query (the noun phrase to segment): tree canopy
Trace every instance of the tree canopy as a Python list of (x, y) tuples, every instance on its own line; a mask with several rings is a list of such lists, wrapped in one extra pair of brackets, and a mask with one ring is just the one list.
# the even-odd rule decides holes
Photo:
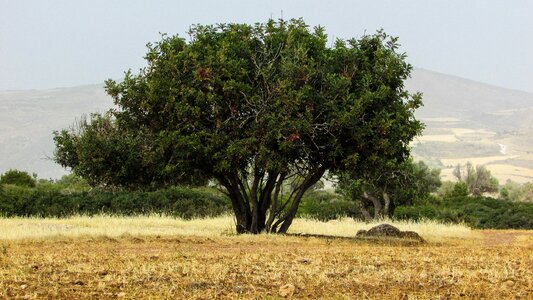
[(286, 232), (291, 224), (303, 194), (321, 178), (326, 171), (333, 173), (348, 169), (369, 170), (378, 163), (386, 159), (405, 160), (409, 155), (409, 142), (422, 130), (422, 124), (414, 118), (414, 110), (421, 105), (421, 96), (404, 90), (404, 82), (412, 68), (405, 60), (406, 55), (398, 52), (397, 38), (389, 36), (381, 31), (358, 39), (336, 40), (330, 47), (323, 27), (311, 28), (301, 20), (272, 21), (250, 25), (244, 24), (198, 25), (191, 28), (189, 40), (176, 36), (163, 35), (161, 41), (148, 45), (147, 66), (136, 75), (128, 70), (122, 82), (106, 81), (106, 90), (113, 98), (117, 108), (104, 115), (94, 115), (75, 129), (56, 132), (56, 161), (95, 184), (126, 186), (130, 188), (174, 184), (194, 175), (216, 180), (232, 201), (238, 232)]
[[(366, 170), (360, 173), (357, 169), (341, 172), (338, 176), (337, 191), (355, 202), (363, 215), (367, 220), (384, 218), (393, 216), (396, 207), (402, 205), (412, 205), (416, 201), (420, 202), (428, 197), (431, 192), (435, 192), (441, 184), (440, 175), (440, 170), (436, 169), (430, 169), (423, 161), (415, 162), (410, 158), (401, 162), (395, 160), (391, 160), (377, 164), (373, 170)], [(369, 212), (373, 212), (372, 216)]]
[(16, 169), (11, 169), (4, 173), (5, 174), (0, 175), (0, 185), (5, 184), (9, 184), (21, 186), (34, 187), (36, 186), (36, 178), (35, 180), (36, 175), (33, 177), (28, 173), (24, 171), (14, 170)]
[(464, 167), (459, 164), (453, 169), (453, 174), (459, 182), (464, 182), (466, 185), (469, 193), (475, 196), (480, 196), (486, 193), (493, 193), (497, 192), (499, 187), (499, 183), (497, 179), (491, 175), (490, 171), (484, 166), (480, 165), (474, 166), (471, 162), (467, 162)]

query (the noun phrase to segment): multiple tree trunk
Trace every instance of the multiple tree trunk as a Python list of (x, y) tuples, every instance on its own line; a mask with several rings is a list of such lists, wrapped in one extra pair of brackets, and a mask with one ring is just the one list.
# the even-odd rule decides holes
[[(367, 192), (363, 192), (362, 199), (363, 197), (363, 201), (359, 203), (360, 205), (360, 210), (362, 214), (366, 221), (370, 221), (392, 216), (392, 203), (389, 195), (385, 188), (382, 192), (382, 201), (373, 195)], [(373, 207), (373, 217), (369, 212), (365, 206), (365, 202), (370, 202)]]
[[(258, 233), (262, 232), (281, 233), (286, 233), (296, 215), (299, 204), (305, 192), (312, 186), (321, 179), (325, 171), (324, 167), (317, 167), (310, 170), (302, 175), (296, 173), (278, 172), (267, 172), (263, 170), (257, 169), (250, 173), (241, 173), (223, 176), (215, 176), (224, 189), (223, 191), (229, 196), (236, 219), (236, 229), (237, 233)], [(294, 180), (296, 176), (301, 176), (297, 183), (288, 193), (283, 190), (287, 188), (287, 180)]]
[[(245, 233), (259, 233), (263, 232), (276, 233), (286, 233), (296, 215), (301, 200), (306, 191), (321, 179), (325, 172), (324, 168), (319, 167), (311, 170), (301, 177), (297, 185), (287, 184), (295, 179), (300, 174), (281, 172), (267, 172), (256, 169), (253, 173), (235, 173), (230, 176), (216, 176), (223, 189), (223, 191), (231, 200), (232, 206), (236, 220), (236, 232), (240, 234)], [(370, 221), (390, 217), (394, 208), (386, 188), (381, 191), (381, 197), (379, 198), (367, 192), (362, 195), (363, 201), (359, 202), (361, 212), (366, 221)], [(373, 215), (369, 211), (365, 203), (373, 206)], [(289, 186), (293, 186), (291, 190), (286, 193), (285, 189)]]

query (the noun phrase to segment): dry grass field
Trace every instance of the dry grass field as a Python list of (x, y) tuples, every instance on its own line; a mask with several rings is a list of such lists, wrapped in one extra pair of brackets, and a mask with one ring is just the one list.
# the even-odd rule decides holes
[(392, 223), (401, 229), (418, 231), (427, 243), (419, 244), (387, 240), (364, 240), (352, 238), (358, 229), (366, 229), (374, 225), (361, 223), (348, 219), (324, 223), (310, 220), (296, 220), (291, 233), (309, 233), (326, 235), (321, 237), (262, 235), (233, 235), (233, 220), (229, 217), (188, 221), (156, 216), (150, 217), (116, 218), (103, 216), (94, 218), (82, 217), (63, 219), (0, 219), (0, 298), (15, 299), (143, 299), (250, 299), (309, 298), (334, 299), (533, 299), (533, 233), (526, 231), (475, 231), (460, 225), (447, 225), (430, 222), (414, 223)]

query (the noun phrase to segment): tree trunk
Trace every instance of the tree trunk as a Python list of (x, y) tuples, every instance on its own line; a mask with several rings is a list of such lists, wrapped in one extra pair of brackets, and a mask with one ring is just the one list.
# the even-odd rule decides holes
[(383, 193), (384, 205), (383, 212), (383, 216), (391, 217), (390, 212), (390, 207), (391, 201), (389, 196), (387, 192), (385, 190)]
[(306, 177), (301, 185), (297, 188), (298, 190), (290, 208), (283, 217), (279, 219), (273, 227), (273, 230), (276, 230), (278, 225), (281, 224), (280, 230), (274, 232), (281, 233), (286, 233), (292, 222), (297, 212), (298, 207), (303, 196), (308, 189), (322, 178), (325, 172), (325, 168), (319, 167), (315, 172), (311, 173)]
[(373, 218), (372, 217), (368, 211), (364, 206), (362, 203), (360, 203), (359, 208), (366, 222), (368, 222), (372, 221)]
[(251, 225), (251, 216), (245, 214), (240, 212), (235, 211), (235, 208), (234, 211), (236, 219), (236, 232), (239, 234), (247, 233), (250, 231)]
[(380, 219), (382, 216), (382, 206), (379, 200), (372, 195), (367, 193), (368, 192), (364, 192), (363, 195), (364, 198), (370, 200), (372, 203), (374, 207), (374, 219)]
[(236, 219), (236, 232), (240, 234), (249, 232), (251, 228), (252, 222), (252, 213), (249, 208), (248, 204), (243, 197), (237, 183), (233, 180), (228, 179), (223, 176), (218, 176), (217, 178), (219, 181), (225, 188), (230, 199), (232, 204), (232, 208)]
[[(277, 182), (275, 186), (274, 195), (273, 193), (272, 199), (270, 204), (268, 220), (266, 222), (266, 230), (267, 232), (271, 232), (273, 222), (274, 222), (276, 216), (277, 216), (279, 208), (279, 197), (281, 190), (281, 188), (285, 179), (286, 173), (281, 173)], [(268, 208), (268, 206), (265, 210), (265, 213)]]
[[(248, 233), (258, 234), (264, 231), (276, 233), (286, 233), (296, 215), (299, 204), (305, 192), (323, 176), (325, 169), (321, 167), (306, 176), (300, 186), (296, 188), (290, 203), (288, 202), (281, 206), (278, 199), (280, 191), (287, 174), (274, 172), (268, 173), (267, 181), (263, 183), (262, 174), (260, 180), (257, 179), (259, 172), (254, 172), (254, 178), (251, 188), (248, 184), (246, 174), (240, 176), (218, 176), (217, 178), (221, 184), (226, 190), (231, 201), (236, 220), (236, 230), (237, 234)], [(283, 207), (288, 204), (290, 205), (285, 214), (280, 217), (273, 225), (275, 218), (279, 216)], [(268, 220), (267, 213), (270, 213)]]

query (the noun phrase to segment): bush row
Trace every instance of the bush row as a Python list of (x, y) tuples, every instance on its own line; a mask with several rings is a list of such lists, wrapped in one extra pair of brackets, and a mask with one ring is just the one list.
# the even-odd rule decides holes
[(322, 190), (317, 191), (308, 191), (304, 196), (299, 207), (297, 215), (299, 217), (303, 217), (315, 219), (322, 221), (327, 221), (344, 217), (349, 217), (359, 219), (363, 217), (353, 201), (346, 200), (345, 198), (338, 194)]
[[(34, 188), (24, 186), (6, 185), (0, 186), (0, 216), (11, 217), (17, 216), (54, 217), (65, 217), (73, 215), (85, 215), (108, 214), (118, 215), (157, 214), (163, 214), (186, 218), (215, 216), (226, 213), (231, 213), (231, 204), (228, 198), (214, 190), (206, 188), (201, 189), (184, 187), (176, 187), (149, 192), (131, 191), (112, 191), (101, 189), (72, 189), (71, 185), (65, 186), (58, 183), (41, 182)], [(346, 200), (340, 195), (325, 191), (309, 191), (304, 197), (298, 211), (298, 217), (307, 217), (324, 221), (345, 217), (361, 218), (360, 214), (353, 202)]]
[(94, 189), (90, 191), (83, 191), (69, 192), (61, 189), (39, 186), (32, 188), (18, 186), (4, 185), (0, 193), (0, 215), (8, 217), (18, 216), (63, 217), (80, 214), (85, 215), (105, 214), (128, 215), (149, 214), (153, 213), (170, 215), (185, 218), (217, 216), (231, 211), (231, 204), (227, 198), (207, 189), (200, 190), (183, 187), (176, 187), (150, 192), (111, 191), (99, 189)]
[(442, 199), (441, 201), (412, 206), (401, 206), (396, 209), (395, 213), (395, 217), (399, 219), (410, 219), (414, 220), (427, 219), (431, 219), (449, 222), (463, 222), (475, 228), (486, 229), (533, 229), (533, 203), (519, 202), (512, 202), (486, 197), (456, 196)]
[[(209, 217), (231, 212), (231, 204), (229, 199), (212, 189), (202, 188), (175, 187), (151, 192), (112, 191), (99, 189), (79, 190), (53, 183), (40, 183), (35, 188), (10, 185), (0, 185), (0, 216), (12, 217), (17, 216), (64, 217), (75, 215), (113, 214), (118, 215), (163, 214), (184, 218)], [(533, 203), (507, 201), (485, 197), (473, 197), (458, 193), (451, 193), (442, 197), (432, 197), (427, 201), (410, 206), (400, 206), (396, 208), (394, 217), (398, 219), (409, 219), (413, 220), (430, 219), (448, 222), (464, 222), (475, 228), (514, 229), (533, 229)], [(298, 217), (308, 217), (324, 221), (345, 217), (363, 219), (355, 204), (334, 193), (319, 190), (306, 193), (298, 211)]]
[[(466, 195), (464, 191), (453, 191), (447, 195), (430, 197), (413, 205), (396, 207), (394, 218), (416, 220), (428, 219), (456, 223), (466, 223), (474, 228), (485, 229), (533, 229), (533, 203), (508, 201), (487, 197), (475, 197)], [(298, 211), (298, 216), (312, 218), (325, 221), (342, 217), (351, 217), (359, 219), (364, 219), (354, 202), (346, 200), (340, 195), (324, 191), (309, 191), (304, 197)]]

